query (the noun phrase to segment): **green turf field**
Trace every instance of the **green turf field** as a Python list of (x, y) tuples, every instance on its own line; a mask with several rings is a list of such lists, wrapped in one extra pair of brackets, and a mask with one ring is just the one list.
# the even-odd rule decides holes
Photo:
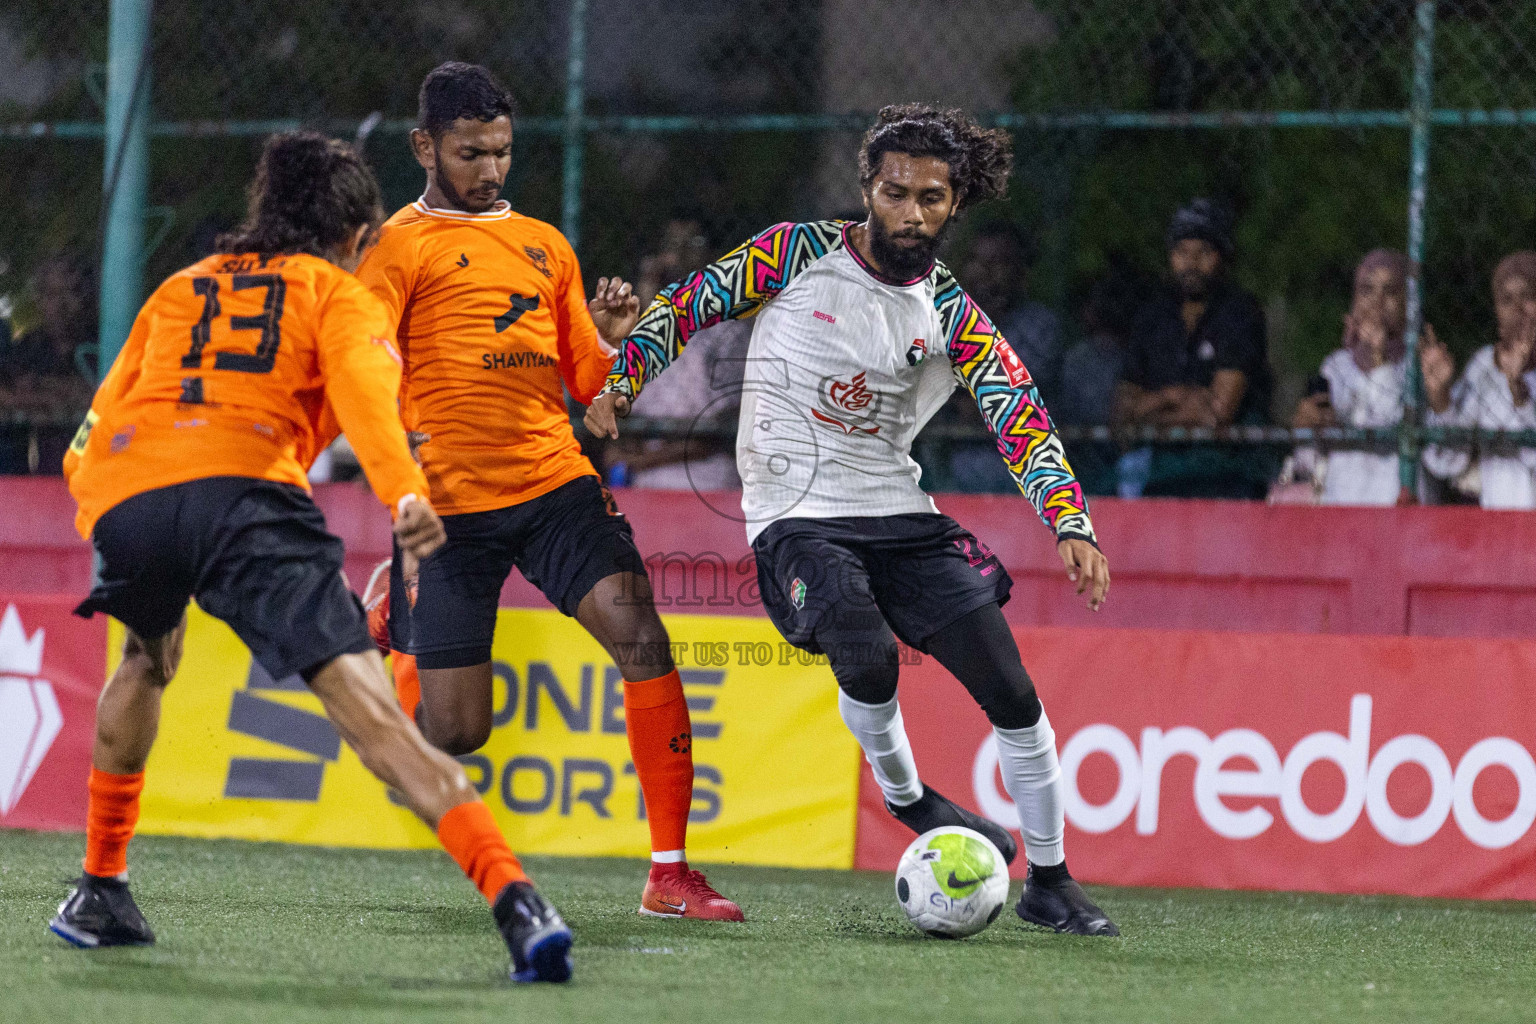
[(443, 854), (334, 851), (223, 841), (139, 838), (132, 851), (137, 899), (161, 937), (158, 947), (88, 953), (67, 947), (44, 930), (80, 852), (80, 836), (0, 832), (0, 1021), (20, 1022), (315, 1021), (710, 1021), (714, 1022), (1105, 1021), (1529, 1021), (1536, 1017), (1536, 905), (1151, 890), (1095, 890), (1126, 933), (1119, 941), (1065, 938), (1024, 928), (1010, 912), (988, 931), (963, 943), (925, 939), (912, 931), (897, 908), (886, 874), (715, 867), (710, 878), (742, 904), (750, 921), (736, 925), (641, 919), (634, 914), (644, 866), (636, 861), (537, 859), (529, 867), (577, 932), (577, 977), (569, 986), (513, 986), (505, 980), (507, 956), (481, 900)]

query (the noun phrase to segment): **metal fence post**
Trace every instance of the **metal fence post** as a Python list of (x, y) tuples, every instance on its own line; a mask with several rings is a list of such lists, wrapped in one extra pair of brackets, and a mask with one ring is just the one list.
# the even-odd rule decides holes
[(1417, 0), (1416, 9), (1412, 81), (1409, 116), (1410, 136), (1410, 163), (1407, 254), (1410, 263), (1406, 300), (1405, 370), (1406, 374), (1403, 417), (1399, 427), (1400, 486), (1408, 495), (1416, 495), (1421, 446), (1419, 432), (1421, 415), (1422, 383), (1418, 357), (1423, 321), (1421, 277), (1424, 239), (1433, 83), (1435, 0)]
[(150, 27), (152, 0), (111, 0), (107, 67), (98, 353), (99, 375), (104, 377), (128, 335), (142, 297), (144, 222), (148, 175), (148, 126), (150, 102)]
[(564, 144), (562, 199), (562, 230), (574, 249), (580, 250), (579, 240), (583, 170), (585, 47), (587, 0), (572, 0), (570, 19), (563, 140)]

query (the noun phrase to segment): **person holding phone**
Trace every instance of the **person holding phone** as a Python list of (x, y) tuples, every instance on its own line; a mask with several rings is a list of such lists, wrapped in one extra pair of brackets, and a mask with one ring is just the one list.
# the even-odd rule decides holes
[[(1345, 317), (1341, 346), (1322, 362), (1319, 374), (1313, 377), (1292, 418), (1292, 427), (1313, 429), (1332, 426), (1371, 428), (1394, 426), (1402, 419), (1405, 382), (1406, 287), (1409, 267), (1408, 257), (1398, 250), (1376, 249), (1367, 254), (1356, 268), (1351, 306)], [(1400, 496), (1398, 457), (1394, 451), (1347, 446), (1330, 448), (1325, 454), (1311, 452), (1314, 481), (1321, 480), (1320, 503), (1348, 505), (1394, 505)], [(1424, 327), (1426, 343), (1433, 343), (1434, 331), (1427, 323)]]
[[(1422, 355), (1428, 425), (1475, 427), (1491, 431), (1536, 429), (1536, 311), (1536, 251), (1524, 250), (1506, 255), (1493, 270), (1492, 289), (1497, 335), (1495, 342), (1477, 351), (1454, 386), (1455, 364), (1450, 352), (1427, 336)], [(1454, 480), (1475, 466), (1480, 506), (1490, 509), (1536, 509), (1536, 448), (1483, 444), (1475, 455), (1465, 446), (1430, 445), (1425, 451), (1425, 465), (1433, 475)]]

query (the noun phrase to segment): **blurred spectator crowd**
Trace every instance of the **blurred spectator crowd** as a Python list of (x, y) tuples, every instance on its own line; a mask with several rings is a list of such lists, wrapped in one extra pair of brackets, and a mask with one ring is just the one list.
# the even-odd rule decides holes
[[(1412, 373), (1422, 381), (1424, 425), (1492, 431), (1536, 430), (1536, 251), (1511, 252), (1493, 269), (1491, 340), (1460, 367), (1429, 321), (1423, 325), (1415, 366), (1406, 361), (1409, 260), (1386, 247), (1362, 254), (1335, 349), (1312, 372), (1299, 400), (1279, 408), (1264, 307), (1233, 277), (1237, 254), (1231, 217), (1220, 204), (1199, 197), (1171, 214), (1164, 233), (1166, 268), (1155, 282), (1112, 267), (1061, 311), (1031, 297), (1030, 276), (1038, 255), (1033, 236), (1007, 221), (976, 225), (952, 265), (959, 279), (1023, 358), (1057, 424), (1067, 430), (1069, 455), (1088, 492), (1123, 496), (1213, 497), (1327, 504), (1478, 503), (1487, 508), (1536, 508), (1536, 450), (1494, 437), (1424, 446), (1415, 494), (1403, 489), (1395, 429), (1404, 418)], [(0, 474), (55, 473), (93, 390), (96, 292), (90, 262), (60, 254), (36, 267), (17, 294), (0, 264)], [(752, 322), (724, 323), (695, 335), (676, 364), (644, 390), (633, 411), (640, 429), (618, 442), (589, 442), (593, 457), (612, 484), (670, 489), (727, 490), (738, 487), (732, 440)], [(929, 489), (1003, 493), (1015, 489), (968, 394), (959, 388), (916, 450)], [(712, 239), (702, 218), (682, 215), (666, 223), (653, 250), (630, 269), (642, 302), (704, 265), (735, 239)], [(1298, 447), (1241, 442), (1220, 429), (1277, 425), (1310, 432)], [(343, 442), (317, 465), (315, 479), (346, 478), (357, 470)]]
[[(1361, 256), (1336, 347), (1311, 374), (1300, 400), (1279, 408), (1264, 308), (1233, 279), (1236, 250), (1231, 215), (1217, 203), (1198, 197), (1172, 213), (1165, 234), (1165, 276), (1151, 283), (1114, 268), (1089, 285), (1069, 317), (1030, 296), (1030, 274), (1038, 256), (1033, 237), (1008, 221), (981, 224), (954, 265), (958, 278), (1022, 356), (1058, 426), (1068, 428), (1068, 452), (1085, 487), (1092, 494), (1248, 499), (1321, 504), (1479, 503), (1488, 508), (1536, 508), (1536, 450), (1491, 437), (1471, 443), (1426, 445), (1414, 493), (1404, 491), (1395, 429), (1404, 418), (1409, 383), (1406, 353), (1408, 258), (1386, 247)], [(612, 483), (663, 488), (725, 489), (738, 486), (729, 447), (751, 324), (726, 324), (698, 334), (674, 368), (646, 389), (635, 415), (671, 422), (670, 437), (601, 446), (601, 460)], [(1421, 376), (1425, 426), (1501, 431), (1536, 429), (1536, 251), (1504, 256), (1491, 276), (1495, 339), (1460, 368), (1429, 322), (1423, 326), (1416, 369)], [(969, 395), (959, 388), (934, 420), (938, 441), (917, 446), (926, 485), (935, 490), (1008, 493), (1015, 488)], [(646, 302), (665, 284), (701, 268), (719, 248), (695, 218), (670, 221), (656, 250), (637, 265), (636, 288)], [(1279, 425), (1310, 431), (1317, 440), (1294, 448), (1211, 436), (1222, 429)]]
[(59, 473), (63, 457), (93, 393), (95, 372), (93, 355), (97, 334), (95, 277), (88, 260), (60, 254), (39, 263), (19, 296), (8, 295), (9, 268), (0, 263), (0, 474)]

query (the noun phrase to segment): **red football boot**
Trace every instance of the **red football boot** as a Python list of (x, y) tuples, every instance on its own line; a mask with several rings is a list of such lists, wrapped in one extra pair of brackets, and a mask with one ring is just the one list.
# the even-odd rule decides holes
[(368, 630), (382, 656), (390, 655), (389, 619), (390, 615), (390, 581), (391, 559), (386, 559), (373, 570), (362, 596), (362, 602), (367, 618)]
[(689, 869), (686, 862), (664, 863), (653, 862), (637, 913), (646, 916), (741, 922), (744, 916), (739, 906), (711, 887), (702, 872)]
[(391, 648), (389, 623), (390, 617), (390, 578), (391, 560), (386, 559), (376, 567), (371, 575), (362, 600), (371, 637), (382, 655), (391, 658), (391, 666), (398, 700), (407, 716), (414, 720), (420, 701), (419, 675), (414, 657)]

